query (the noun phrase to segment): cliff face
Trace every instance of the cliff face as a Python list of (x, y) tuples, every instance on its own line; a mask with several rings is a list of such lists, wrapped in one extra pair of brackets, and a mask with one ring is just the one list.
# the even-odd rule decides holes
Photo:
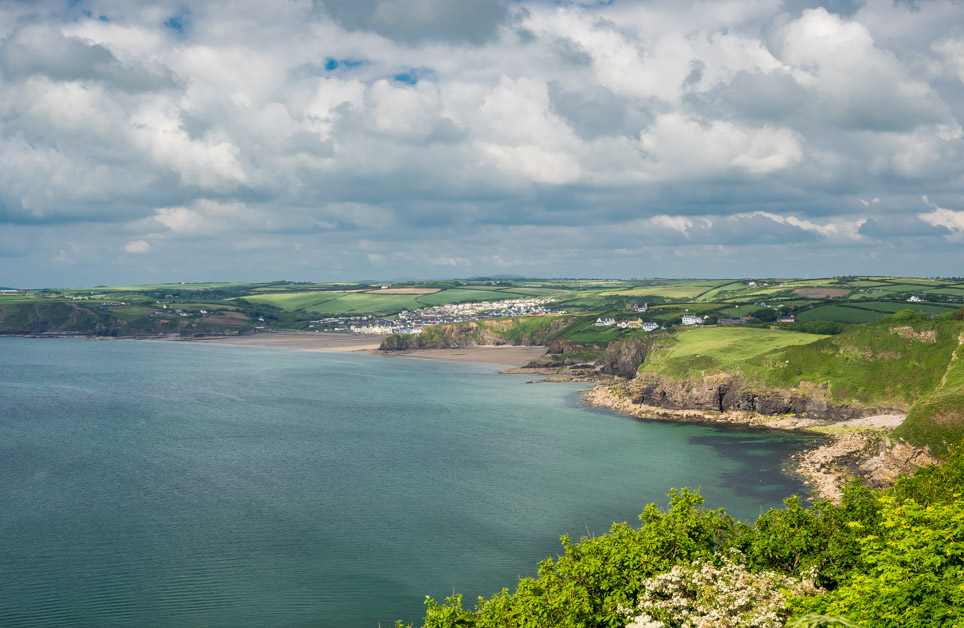
[(793, 415), (803, 418), (835, 421), (868, 416), (892, 410), (891, 408), (863, 408), (829, 402), (821, 388), (803, 387), (789, 390), (781, 389), (754, 390), (741, 380), (728, 375), (716, 375), (694, 380), (681, 381), (649, 375), (642, 375), (632, 382), (628, 389), (633, 403), (673, 410), (695, 410), (721, 412), (735, 411), (750, 412), (766, 416), (778, 416)]
[(639, 368), (643, 363), (650, 350), (658, 339), (666, 336), (666, 333), (649, 335), (645, 337), (635, 337), (611, 343), (607, 348), (603, 358), (602, 372), (611, 375), (616, 375), (627, 378), (635, 378)]
[(545, 344), (548, 338), (572, 323), (572, 317), (559, 317), (547, 320), (544, 324), (533, 326), (525, 324), (524, 320), (508, 318), (483, 321), (473, 321), (427, 327), (420, 334), (402, 335), (393, 335), (384, 339), (380, 347), (382, 351), (398, 351), (422, 349), (454, 349), (490, 345), (514, 345), (533, 346)]

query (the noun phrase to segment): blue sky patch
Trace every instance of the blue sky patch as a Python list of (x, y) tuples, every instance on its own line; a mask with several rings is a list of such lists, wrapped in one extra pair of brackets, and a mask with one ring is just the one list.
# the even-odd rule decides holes
[(325, 70), (329, 71), (333, 71), (339, 68), (350, 69), (362, 66), (368, 62), (364, 60), (346, 59), (342, 59), (338, 60), (330, 57), (326, 59), (324, 66)]
[(177, 14), (170, 17), (164, 22), (164, 26), (181, 34), (183, 34), (186, 27), (189, 22), (190, 14), (190, 10), (186, 7), (181, 7), (180, 11)]

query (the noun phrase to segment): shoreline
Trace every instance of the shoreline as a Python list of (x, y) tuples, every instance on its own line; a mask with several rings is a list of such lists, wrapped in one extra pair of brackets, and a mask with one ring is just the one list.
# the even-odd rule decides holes
[(793, 417), (775, 417), (740, 411), (722, 412), (664, 408), (632, 403), (631, 398), (614, 391), (613, 377), (592, 373), (568, 372), (564, 367), (557, 369), (528, 369), (522, 366), (545, 355), (546, 346), (489, 345), (452, 349), (421, 349), (393, 352), (378, 350), (384, 336), (371, 336), (333, 332), (269, 332), (252, 335), (206, 336), (202, 337), (152, 336), (104, 337), (75, 334), (40, 335), (8, 335), (12, 337), (47, 338), (84, 338), (96, 340), (143, 340), (278, 347), (309, 351), (360, 352), (391, 357), (477, 362), (507, 366), (501, 373), (538, 375), (543, 377), (530, 383), (575, 382), (596, 384), (584, 393), (583, 401), (586, 405), (606, 408), (622, 414), (644, 419), (740, 426), (824, 435), (829, 441), (789, 459), (790, 469), (816, 491), (818, 497), (838, 501), (842, 495), (842, 487), (856, 476), (873, 486), (890, 485), (898, 475), (939, 461), (925, 450), (891, 440), (888, 434), (906, 418), (906, 414), (884, 414), (835, 422)]
[(607, 384), (600, 384), (586, 392), (585, 398), (588, 405), (603, 407), (638, 418), (735, 426), (744, 426), (783, 431), (802, 432), (826, 436), (830, 441), (795, 455), (789, 460), (792, 471), (800, 476), (816, 492), (816, 496), (836, 503), (840, 500), (844, 486), (857, 476), (871, 486), (889, 486), (899, 475), (939, 461), (927, 451), (889, 438), (890, 432), (905, 420), (906, 414), (883, 414), (835, 422), (793, 417), (772, 417), (749, 412), (714, 412), (698, 410), (677, 410), (632, 403), (631, 398), (615, 393)]

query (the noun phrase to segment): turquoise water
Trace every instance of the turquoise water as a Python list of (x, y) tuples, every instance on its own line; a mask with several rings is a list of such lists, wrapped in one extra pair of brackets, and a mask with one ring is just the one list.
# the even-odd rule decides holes
[(535, 574), (537, 561), (559, 553), (559, 535), (603, 534), (614, 521), (634, 521), (647, 502), (665, 503), (670, 487), (699, 487), (709, 504), (748, 520), (804, 487), (780, 469), (788, 454), (811, 444), (807, 437), (637, 420), (582, 406), (575, 384), (525, 385), (527, 377), (499, 375), (493, 365), (206, 344), (2, 338), (0, 342), (0, 625), (333, 626), (391, 626), (394, 620), (419, 621), (425, 594), (441, 599), (456, 589), (471, 600)]

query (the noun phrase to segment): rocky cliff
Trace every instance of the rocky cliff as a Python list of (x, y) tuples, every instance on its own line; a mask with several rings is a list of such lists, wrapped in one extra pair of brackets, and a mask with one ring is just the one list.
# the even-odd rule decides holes
[(629, 383), (625, 390), (634, 404), (674, 410), (693, 410), (717, 412), (747, 412), (764, 416), (784, 416), (791, 415), (803, 418), (836, 421), (856, 418), (894, 411), (894, 408), (875, 408), (831, 403), (823, 387), (803, 386), (792, 389), (756, 389), (739, 378), (725, 374), (719, 374), (694, 380), (680, 380), (643, 374)]
[(548, 317), (535, 326), (524, 319), (512, 318), (465, 322), (427, 327), (420, 334), (402, 335), (393, 335), (384, 339), (380, 347), (381, 351), (399, 351), (423, 349), (445, 349), (468, 348), (479, 346), (519, 345), (528, 346), (543, 345), (554, 334), (572, 323), (572, 317)]
[(608, 346), (603, 357), (602, 373), (628, 378), (634, 378), (639, 368), (644, 362), (649, 352), (657, 341), (668, 334), (661, 333), (640, 337), (634, 337), (613, 342)]

